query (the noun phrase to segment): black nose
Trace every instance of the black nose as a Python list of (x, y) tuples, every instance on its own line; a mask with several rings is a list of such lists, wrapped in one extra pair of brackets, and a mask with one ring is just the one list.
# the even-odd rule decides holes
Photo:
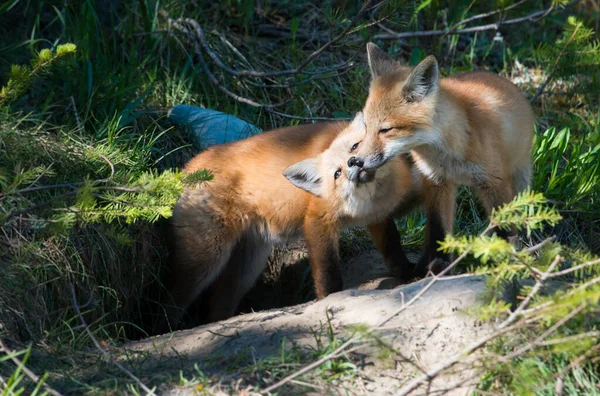
[(354, 156), (353, 156), (351, 157), (350, 157), (347, 163), (349, 167), (355, 166), (362, 167), (363, 167), (364, 163), (365, 162), (361, 159)]

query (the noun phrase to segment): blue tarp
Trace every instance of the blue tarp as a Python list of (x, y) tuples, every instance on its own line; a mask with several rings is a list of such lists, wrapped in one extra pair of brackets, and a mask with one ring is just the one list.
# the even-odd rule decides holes
[(215, 145), (243, 139), (250, 136), (262, 132), (259, 128), (232, 115), (217, 111), (188, 105), (176, 105), (169, 110), (168, 115), (169, 120), (178, 126), (187, 127), (190, 132), (190, 137), (195, 144), (201, 148), (205, 148)]

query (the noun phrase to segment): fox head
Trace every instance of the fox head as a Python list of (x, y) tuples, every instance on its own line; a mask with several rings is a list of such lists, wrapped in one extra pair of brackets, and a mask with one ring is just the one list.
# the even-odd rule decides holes
[(428, 56), (414, 68), (405, 67), (399, 62), (395, 61), (373, 43), (367, 43), (368, 61), (372, 78), (368, 97), (363, 111), (366, 133), (355, 156), (364, 162), (363, 169), (376, 169), (392, 158), (407, 152), (420, 145), (437, 143), (440, 138), (439, 132), (435, 130), (433, 123), (439, 88), (439, 69), (435, 57)]
[(394, 161), (376, 170), (365, 170), (357, 166), (348, 159), (357, 149), (360, 141), (364, 138), (365, 130), (362, 114), (358, 113), (353, 120), (336, 138), (326, 150), (316, 157), (304, 160), (290, 166), (284, 171), (283, 175), (296, 186), (318, 197), (322, 198), (336, 208), (336, 212), (353, 218), (374, 215), (382, 210), (382, 207), (389, 206), (385, 211), (390, 212), (398, 202), (398, 198), (395, 192), (395, 178), (390, 175), (393, 171)]

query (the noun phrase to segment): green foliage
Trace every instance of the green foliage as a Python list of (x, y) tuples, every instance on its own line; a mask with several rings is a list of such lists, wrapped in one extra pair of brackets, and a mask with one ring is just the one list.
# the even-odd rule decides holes
[(189, 173), (183, 180), (183, 183), (187, 186), (193, 187), (195, 186), (199, 186), (204, 183), (213, 180), (214, 176), (211, 171), (204, 169)]
[[(512, 394), (537, 394), (553, 390), (558, 378), (573, 388), (586, 394), (594, 389), (590, 379), (597, 378), (597, 372), (593, 370), (583, 372), (586, 383), (574, 382), (574, 375), (581, 372), (579, 367), (598, 355), (589, 351), (600, 351), (600, 308), (600, 260), (592, 255), (549, 241), (535, 249), (525, 248), (519, 249), (494, 235), (482, 234), (478, 236), (447, 237), (441, 247), (445, 250), (470, 253), (481, 262), (476, 272), (487, 276), (487, 301), (480, 311), (480, 318), (515, 327), (510, 333), (498, 336), (483, 363), (489, 371), (481, 385), (483, 390), (503, 391)], [(524, 193), (492, 214), (488, 230), (498, 225), (526, 228), (528, 232), (542, 229), (547, 225), (555, 225), (561, 217), (555, 210), (544, 206), (545, 200), (541, 194)], [(514, 301), (506, 300), (506, 288), (514, 288)]]
[(541, 193), (536, 193), (522, 192), (515, 197), (511, 202), (493, 210), (490, 220), (492, 224), (508, 231), (511, 227), (515, 227), (520, 230), (525, 229), (529, 237), (532, 230), (538, 229), (545, 223), (553, 226), (562, 218), (560, 214), (553, 209), (545, 207), (546, 199)]
[(47, 395), (50, 393), (42, 389), (49, 375), (46, 373), (40, 378), (39, 378), (32, 390), (28, 391), (26, 389), (22, 384), (27, 382), (29, 379), (24, 372), (23, 372), (30, 357), (31, 353), (31, 345), (24, 350), (16, 352), (8, 352), (7, 350), (5, 355), (0, 357), (0, 366), (5, 365), (10, 368), (10, 364), (16, 363), (10, 359), (17, 358), (18, 364), (8, 379), (2, 381), (2, 387), (0, 395), (5, 396), (11, 396), (28, 395), (32, 396), (41, 395)]
[[(158, 282), (165, 248), (154, 222), (171, 216), (171, 210), (183, 188), (183, 173), (172, 170), (159, 171), (151, 168), (156, 140), (150, 133), (140, 141), (120, 130), (110, 145), (105, 141), (95, 142), (83, 131), (73, 130), (67, 127), (48, 128), (29, 118), (19, 119), (11, 113), (0, 113), (0, 162), (2, 166), (0, 189), (0, 243), (5, 247), (0, 254), (0, 263), (4, 276), (0, 286), (0, 319), (6, 332), (25, 341), (46, 336), (51, 340), (77, 323), (73, 317), (70, 285), (75, 284), (81, 299), (92, 300), (99, 309), (87, 312), (90, 319), (96, 320), (101, 332), (115, 337), (123, 334), (121, 322), (140, 323), (140, 306), (144, 301), (142, 292)], [(53, 318), (46, 319), (46, 312), (63, 312)], [(30, 131), (31, 126), (36, 128), (36, 134)], [(75, 344), (89, 341), (78, 339)], [(36, 288), (37, 293), (30, 293), (31, 288)]]
[[(318, 360), (325, 356), (330, 354), (343, 344), (345, 340), (340, 339), (335, 333), (331, 321), (330, 312), (326, 312), (327, 323), (325, 327), (322, 322), (318, 330), (312, 330), (316, 346), (309, 348), (312, 350), (311, 357), (313, 361)], [(329, 380), (335, 379), (344, 376), (350, 376), (355, 375), (358, 370), (356, 365), (344, 354), (338, 358), (329, 359), (317, 368), (316, 373)]]
[[(238, 70), (283, 70), (299, 64), (329, 39), (347, 27), (361, 5), (355, 2), (260, 2), (237, 0), (198, 3), (189, 1), (119, 1), (119, 10), (101, 10), (103, 2), (36, 2), (13, 0), (0, 5), (0, 196), (0, 321), (7, 338), (37, 341), (33, 350), (49, 353), (27, 362), (35, 365), (57, 354), (69, 354), (74, 363), (59, 379), (72, 385), (73, 393), (123, 391), (122, 381), (107, 365), (101, 365), (102, 379), (78, 376), (74, 367), (93, 365), (80, 353), (90, 342), (72, 308), (71, 283), (96, 337), (110, 344), (127, 338), (140, 319), (143, 303), (160, 297), (160, 276), (166, 254), (158, 220), (169, 216), (173, 204), (184, 185), (195, 186), (212, 180), (208, 170), (184, 176), (176, 171), (193, 153), (181, 136), (164, 118), (166, 108), (181, 102), (216, 109), (243, 117), (265, 130), (298, 122), (238, 102), (224, 94), (207, 79), (185, 39), (173, 35), (164, 16), (196, 18), (204, 27), (209, 45), (227, 65)], [(599, 51), (597, 36), (591, 29), (597, 22), (597, 12), (584, 6), (498, 29), (466, 35), (376, 41), (395, 58), (414, 64), (431, 52), (438, 57), (444, 76), (460, 71), (485, 69), (522, 79), (521, 89), (533, 94), (549, 73), (553, 76), (543, 95), (535, 102), (540, 128), (534, 148), (534, 190), (544, 194), (523, 194), (516, 202), (495, 212), (490, 225), (505, 228), (516, 226), (534, 241), (555, 233), (558, 239), (533, 254), (493, 236), (471, 236), (484, 230), (486, 222), (473, 193), (463, 190), (459, 202), (457, 225), (460, 237), (446, 240), (444, 248), (458, 252), (471, 251), (477, 272), (490, 276), (490, 303), (484, 310), (487, 318), (504, 319), (515, 303), (502, 300), (498, 294), (508, 283), (519, 286), (519, 299), (531, 289), (531, 276), (547, 270), (558, 254), (565, 259), (555, 271), (591, 261), (600, 248), (597, 236), (600, 231), (597, 100)], [(310, 73), (348, 62), (354, 66), (335, 72), (267, 78), (236, 78), (210, 63), (209, 69), (227, 89), (261, 103), (285, 103), (275, 109), (297, 116), (345, 117), (362, 108), (369, 84), (363, 45), (386, 27), (394, 31), (444, 29), (474, 15), (491, 11), (489, 2), (460, 1), (456, 2), (392, 0), (377, 4), (358, 22), (351, 35), (327, 49), (305, 69)], [(547, 320), (535, 319), (523, 332), (499, 341), (496, 352), (514, 351), (582, 302), (586, 308), (555, 334), (573, 334), (593, 328), (598, 313), (590, 310), (598, 295), (594, 285), (582, 287), (599, 275), (598, 266), (591, 265), (563, 276), (570, 288), (540, 295), (531, 302)], [(524, 356), (490, 368), (486, 384), (495, 391), (552, 393), (556, 373), (568, 367), (574, 356), (592, 344), (588, 341), (539, 347)], [(280, 378), (341, 343), (325, 327), (317, 332), (320, 346), (307, 355), (298, 348), (282, 348), (276, 357), (244, 366), (258, 384), (264, 376)], [(564, 376), (565, 393), (593, 393), (599, 367), (580, 364)], [(418, 250), (423, 241), (424, 216), (418, 212), (398, 221), (405, 244)], [(543, 8), (548, 2), (530, 1), (504, 12), (466, 24), (472, 26), (523, 16)], [(321, 379), (356, 372), (344, 355), (318, 371)], [(372, 341), (384, 355), (394, 355), (383, 341), (363, 328), (354, 330)], [(205, 375), (198, 369), (186, 385), (207, 385)], [(341, 242), (355, 249), (363, 246), (352, 239)], [(496, 1), (493, 6), (508, 6), (516, 2)], [(14, 366), (0, 374), (9, 379)], [(159, 289), (148, 297), (143, 291)], [(546, 207), (544, 195), (554, 207)]]
[(36, 58), (32, 59), (31, 66), (23, 65), (13, 65), (11, 69), (8, 81), (5, 86), (0, 88), (0, 108), (10, 101), (15, 99), (25, 91), (28, 86), (32, 84), (36, 77), (48, 71), (51, 66), (60, 58), (66, 55), (75, 53), (77, 46), (71, 43), (57, 45), (55, 52), (47, 48), (42, 50), (38, 53)]
[(593, 29), (585, 25), (583, 21), (573, 16), (569, 16), (562, 32), (562, 36), (553, 43), (541, 43), (539, 47), (533, 52), (534, 56), (538, 62), (546, 64), (553, 64), (554, 74), (558, 77), (571, 78), (577, 74), (579, 81), (575, 84), (573, 92), (587, 92), (598, 89), (599, 80), (597, 74), (583, 74), (579, 71), (594, 69), (600, 62), (600, 42), (597, 38)]
[(536, 136), (536, 141), (533, 159), (536, 166), (533, 184), (535, 188), (545, 191), (545, 195), (551, 199), (563, 201), (567, 207), (577, 207), (594, 205), (598, 203), (600, 191), (598, 187), (600, 183), (600, 124), (596, 121), (595, 125), (582, 133), (573, 133), (569, 127), (559, 130), (553, 127)]

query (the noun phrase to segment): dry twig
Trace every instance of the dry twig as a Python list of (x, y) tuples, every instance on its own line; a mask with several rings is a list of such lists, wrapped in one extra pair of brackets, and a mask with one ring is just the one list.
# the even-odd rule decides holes
[(574, 30), (571, 36), (567, 42), (564, 46), (556, 59), (552, 69), (545, 80), (542, 84), (538, 89), (535, 94), (530, 100), (532, 104), (543, 92), (547, 85), (548, 85), (557, 69), (560, 60), (566, 51), (567, 48), (572, 41), (575, 37), (581, 25), (578, 25)]
[[(41, 380), (39, 376), (38, 376), (24, 365), (25, 364), (16, 357), (16, 352), (12, 351), (6, 347), (1, 338), (0, 340), (0, 352), (2, 352), (9, 356), (12, 361), (31, 379), (34, 383), (39, 384)], [(42, 385), (47, 392), (55, 396), (61, 396), (61, 393), (57, 391), (50, 386), (44, 381)]]
[(280, 387), (293, 380), (297, 377), (302, 375), (310, 371), (331, 359), (335, 358), (341, 352), (350, 345), (356, 341), (352, 337), (335, 350), (316, 361), (308, 365), (301, 369), (286, 377), (280, 381), (264, 389), (261, 393), (267, 394)]
[(468, 24), (473, 21), (485, 18), (501, 13), (505, 12), (509, 10), (517, 7), (522, 4), (529, 0), (521, 0), (517, 2), (510, 5), (506, 7), (495, 10), (489, 12), (478, 14), (460, 21), (451, 26), (448, 31), (452, 32), (455, 31), (459, 26)]
[[(558, 5), (550, 7), (547, 9), (535, 12), (523, 17), (515, 18), (507, 20), (501, 20), (495, 23), (460, 29), (455, 29), (451, 28), (440, 30), (423, 31), (403, 32), (402, 33), (398, 32), (383, 34), (378, 34), (373, 36), (373, 40), (400, 39), (405, 38), (438, 36), (451, 35), (455, 35), (471, 33), (490, 30), (498, 30), (501, 26), (514, 24), (529, 21), (534, 21), (536, 18), (545, 16), (549, 13), (559, 9), (563, 9), (567, 7), (576, 4), (582, 0), (573, 0), (564, 5)], [(464, 22), (459, 22), (459, 26)]]
[(70, 286), (72, 295), (72, 303), (73, 307), (81, 322), (86, 332), (98, 350), (107, 360), (113, 364), (120, 370), (132, 379), (145, 391), (147, 395), (155, 395), (155, 391), (149, 388), (136, 376), (130, 371), (113, 358), (113, 356), (106, 351), (100, 344), (94, 335), (89, 328), (81, 311), (77, 301), (74, 285), (71, 282)]
[(524, 309), (528, 306), (531, 301), (537, 294), (543, 285), (546, 280), (549, 279), (551, 274), (559, 263), (563, 261), (562, 257), (557, 255), (554, 260), (548, 268), (542, 275), (540, 278), (536, 278), (536, 283), (529, 294), (509, 316), (505, 321), (497, 327), (501, 329), (514, 322), (515, 318), (522, 313)]

